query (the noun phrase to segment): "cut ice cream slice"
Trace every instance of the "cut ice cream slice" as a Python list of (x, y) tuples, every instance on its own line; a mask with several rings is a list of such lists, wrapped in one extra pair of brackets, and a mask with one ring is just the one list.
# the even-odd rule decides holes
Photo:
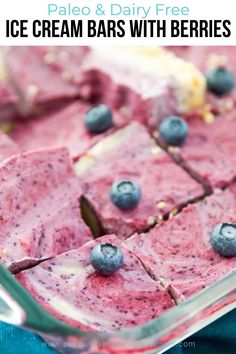
[(0, 191), (0, 208), (1, 212), (0, 229), (0, 262), (14, 272), (38, 262), (39, 260), (56, 255), (69, 249), (77, 248), (92, 238), (90, 232), (82, 220), (80, 210), (80, 201), (81, 191), (78, 180), (73, 171), (72, 162), (65, 148), (40, 150), (16, 155), (6, 160), (0, 164), (0, 178), (1, 182)]
[(20, 106), (22, 113), (27, 114), (32, 113), (39, 113), (44, 109), (54, 108), (62, 104), (63, 102), (78, 96), (78, 90), (75, 86), (64, 80), (57, 73), (44, 63), (34, 50), (30, 47), (13, 47), (5, 49), (5, 59), (7, 66), (9, 75), (12, 82), (20, 96), (21, 100)]
[(174, 113), (185, 113), (203, 105), (204, 104), (206, 83), (204, 77), (200, 72), (193, 64), (176, 57), (173, 53), (159, 47), (148, 47), (144, 48), (134, 47), (117, 47), (101, 48), (94, 47), (84, 60), (80, 69), (77, 80), (80, 87), (81, 95), (86, 98), (96, 100), (107, 104), (114, 108), (122, 111), (127, 117), (127, 122), (131, 121), (134, 115), (141, 122), (155, 127), (160, 120), (167, 115)]
[(204, 178), (208, 180), (213, 187), (225, 188), (232, 181), (236, 178), (236, 173), (235, 169), (236, 161), (236, 156), (233, 152), (235, 148), (236, 115), (235, 110), (225, 115), (218, 116), (211, 124), (207, 124), (199, 118), (194, 118), (189, 121), (189, 135), (185, 143), (181, 147), (175, 148), (171, 148), (169, 150), (174, 157), (178, 159), (180, 157), (189, 168), (196, 172)]
[[(174, 163), (168, 155), (155, 144), (145, 127), (139, 123), (134, 122), (124, 128), (105, 138), (86, 153), (75, 165), (75, 169), (82, 187), (84, 196), (92, 210), (97, 216), (102, 226), (105, 233), (116, 233), (119, 237), (124, 238), (129, 237), (135, 230), (139, 232), (145, 230), (166, 216), (171, 212), (203, 195), (203, 187), (190, 177), (187, 173)], [(112, 201), (109, 193), (113, 183), (122, 180), (130, 180), (138, 185), (141, 190), (141, 199), (136, 207), (131, 210), (120, 210)]]
[(236, 268), (236, 257), (226, 258), (218, 254), (212, 247), (210, 241), (211, 233), (215, 226), (221, 223), (236, 223), (236, 185), (225, 191), (217, 191), (217, 193), (194, 205), (189, 206), (183, 210), (180, 214), (157, 226), (148, 233), (133, 236), (125, 242), (126, 246), (141, 260), (147, 270), (156, 279), (160, 280), (172, 294), (177, 302), (193, 295), (205, 288), (217, 282), (227, 274)]
[[(53, 315), (71, 325), (79, 328), (93, 331), (98, 330), (107, 331), (118, 330), (122, 328), (145, 324), (150, 320), (156, 318), (165, 311), (173, 306), (173, 302), (168, 293), (160, 286), (159, 282), (155, 281), (148, 275), (139, 261), (114, 235), (101, 237), (98, 240), (89, 242), (80, 248), (60, 255), (39, 265), (32, 269), (20, 273), (17, 278), (21, 283), (39, 303), (42, 307)], [(96, 244), (104, 244), (109, 243), (117, 246), (122, 250), (124, 257), (124, 265), (115, 273), (109, 276), (105, 276), (100, 274), (94, 270), (90, 263), (90, 253)]]
[(1, 132), (0, 133), (0, 161), (2, 161), (7, 158), (20, 152), (20, 150), (16, 143), (7, 135)]
[[(71, 155), (74, 159), (76, 159), (83, 154), (97, 142), (103, 138), (108, 133), (98, 134), (93, 134), (89, 133), (85, 125), (84, 119), (87, 112), (92, 107), (82, 102), (75, 102), (70, 104), (63, 109), (55, 113), (52, 113), (39, 119), (18, 124), (15, 128), (12, 134), (13, 140), (17, 142), (23, 151), (31, 150), (46, 147), (59, 147), (64, 146), (68, 148)], [(122, 117), (120, 113), (112, 112), (114, 127), (118, 125), (122, 122)]]

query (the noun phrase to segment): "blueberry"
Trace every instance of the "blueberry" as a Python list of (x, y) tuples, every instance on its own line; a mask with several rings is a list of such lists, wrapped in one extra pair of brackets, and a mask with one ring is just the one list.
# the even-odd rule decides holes
[(115, 182), (112, 186), (110, 190), (110, 197), (112, 202), (119, 208), (123, 210), (129, 210), (135, 208), (139, 202), (141, 198), (141, 192), (140, 188), (135, 182), (128, 180), (120, 180), (122, 181)]
[(85, 116), (85, 123), (87, 130), (91, 133), (101, 133), (109, 129), (112, 125), (112, 113), (108, 106), (104, 105), (105, 104), (101, 104), (94, 107), (87, 112)]
[(162, 138), (167, 144), (175, 146), (178, 146), (182, 145), (185, 141), (188, 135), (188, 126), (186, 122), (186, 121), (179, 117), (175, 116), (171, 116), (166, 118), (161, 122), (161, 123), (159, 127), (159, 131)]
[(228, 93), (233, 89), (235, 82), (234, 76), (230, 71), (223, 67), (219, 67), (214, 69), (213, 69), (206, 73), (207, 86), (208, 90), (216, 95), (220, 95), (218, 96), (224, 95)]
[(214, 250), (223, 256), (228, 257), (236, 256), (236, 224), (224, 223), (220, 224), (218, 224), (213, 230), (211, 234), (211, 244)]
[(123, 266), (124, 260), (123, 252), (117, 246), (107, 243), (103, 244), (99, 244), (95, 246), (91, 252), (90, 257), (90, 262), (94, 269), (103, 275), (110, 275), (114, 273), (120, 268)]

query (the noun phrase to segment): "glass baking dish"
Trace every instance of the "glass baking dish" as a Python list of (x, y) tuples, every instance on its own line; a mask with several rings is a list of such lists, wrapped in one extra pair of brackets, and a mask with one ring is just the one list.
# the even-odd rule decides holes
[(23, 327), (40, 335), (45, 340), (45, 344), (51, 347), (59, 353), (67, 353), (74, 354), (95, 352), (115, 354), (162, 353), (186, 338), (214, 321), (236, 307), (236, 270), (231, 273), (212, 286), (204, 290), (195, 296), (172, 309), (168, 311), (158, 318), (151, 321), (143, 326), (136, 327), (131, 329), (124, 329), (118, 332), (108, 333), (94, 333), (84, 332), (64, 324), (45, 312), (33, 299), (4, 267), (0, 264), (0, 320), (15, 325)]

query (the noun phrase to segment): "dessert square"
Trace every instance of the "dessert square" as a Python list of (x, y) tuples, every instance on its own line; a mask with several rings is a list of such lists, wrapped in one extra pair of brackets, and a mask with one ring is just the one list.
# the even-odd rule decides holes
[(236, 268), (236, 257), (224, 257), (214, 250), (210, 240), (212, 232), (216, 225), (223, 223), (236, 224), (236, 184), (225, 191), (220, 191), (196, 204), (187, 207), (179, 214), (169, 220), (158, 225), (148, 233), (136, 234), (125, 242), (126, 246), (141, 260), (147, 270), (154, 278), (159, 280), (170, 292), (177, 302), (196, 294), (203, 289), (215, 283)]
[(112, 47), (102, 48), (93, 47), (83, 62), (77, 76), (79, 79), (75, 79), (80, 87), (81, 95), (87, 99), (105, 103), (111, 107), (121, 111), (127, 117), (127, 123), (133, 120), (134, 116), (141, 122), (155, 128), (158, 122), (167, 115), (175, 113), (185, 113), (203, 105), (205, 98), (205, 78), (194, 65), (179, 58), (169, 51), (159, 47), (148, 47), (144, 48), (134, 47)]
[(78, 89), (72, 84), (62, 78), (59, 74), (46, 64), (43, 61), (37, 53), (32, 47), (13, 47), (5, 49), (5, 59), (7, 66), (9, 77), (20, 97), (20, 107), (22, 114), (39, 113), (47, 109), (51, 109), (61, 105), (64, 102), (72, 99), (78, 96)]
[[(147, 229), (167, 216), (190, 202), (199, 198), (204, 194), (203, 187), (193, 179), (180, 167), (174, 163), (167, 153), (158, 147), (150, 136), (146, 128), (139, 123), (134, 122), (124, 128), (119, 130), (102, 140), (91, 149), (82, 157), (78, 161), (75, 165), (75, 170), (78, 176), (86, 203), (91, 212), (98, 220), (102, 230), (101, 233), (115, 233), (121, 238), (126, 238), (136, 231), (140, 232)], [(129, 180), (138, 185), (141, 190), (141, 198), (137, 206), (131, 210), (122, 210), (113, 203), (110, 196), (111, 187), (116, 181)]]
[(36, 120), (30, 120), (26, 122), (20, 122), (16, 124), (11, 136), (14, 141), (16, 141), (23, 151), (32, 150), (45, 147), (60, 147), (62, 146), (67, 147), (73, 159), (77, 159), (96, 143), (99, 141), (116, 127), (122, 125), (123, 121), (123, 117), (120, 113), (113, 111), (112, 116), (113, 124), (110, 130), (103, 133), (90, 133), (85, 124), (85, 116), (92, 106), (82, 102), (77, 101), (68, 105), (64, 108), (56, 112), (44, 116)]
[[(75, 327), (86, 330), (94, 330), (110, 331), (147, 323), (148, 321), (157, 317), (166, 310), (172, 307), (174, 303), (169, 295), (160, 284), (149, 276), (136, 256), (124, 246), (121, 243), (113, 234), (87, 243), (80, 248), (60, 255), (42, 263), (31, 269), (20, 273), (17, 278), (21, 283), (39, 303), (44, 309), (56, 317)], [(103, 275), (94, 270), (90, 262), (90, 254), (95, 245), (108, 243), (117, 246), (122, 250), (124, 258), (124, 265), (115, 273), (108, 276)]]
[(66, 148), (58, 148), (33, 151), (13, 156), (0, 164), (0, 178), (1, 182), (0, 191), (1, 229), (0, 246), (0, 260), (3, 265), (9, 268), (12, 272), (16, 272), (23, 268), (31, 266), (46, 258), (56, 255), (70, 249), (76, 248), (91, 239), (91, 234), (81, 217), (80, 203), (81, 191), (78, 180), (73, 171), (72, 162)]
[(236, 163), (236, 157), (234, 153), (235, 141), (236, 119), (236, 112), (235, 110), (227, 114), (219, 116), (212, 122), (208, 123), (198, 117), (189, 120), (189, 135), (185, 143), (181, 146), (176, 148), (171, 146), (169, 149), (170, 153), (178, 160), (179, 156), (191, 170), (196, 172), (209, 182), (213, 188), (224, 188), (230, 184), (236, 177), (235, 165)]

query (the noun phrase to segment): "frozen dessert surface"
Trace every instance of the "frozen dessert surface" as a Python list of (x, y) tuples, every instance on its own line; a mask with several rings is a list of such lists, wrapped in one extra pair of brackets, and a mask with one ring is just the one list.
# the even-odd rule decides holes
[(211, 244), (211, 235), (213, 230), (218, 224), (225, 223), (236, 224), (236, 187), (234, 184), (230, 189), (223, 191), (218, 190), (215, 194), (194, 205), (189, 206), (183, 210), (180, 214), (169, 220), (160, 224), (154, 228), (147, 234), (137, 234), (133, 236), (125, 242), (128, 248), (136, 254), (151, 274), (169, 289), (176, 301), (182, 300), (195, 294), (218, 281), (231, 271), (236, 268), (236, 257), (224, 257), (214, 250)]
[(16, 47), (0, 49), (0, 85), (0, 262), (11, 271), (43, 308), (56, 317), (77, 328), (93, 331), (110, 331), (145, 324), (181, 302), (217, 282), (236, 267), (236, 158), (235, 152), (236, 111), (235, 48), (198, 47), (173, 48), (147, 47), (40, 47)]
[(0, 192), (1, 196), (0, 200), (1, 218), (1, 235), (0, 242), (1, 246), (0, 257), (1, 263), (8, 267), (13, 271), (23, 268), (40, 260), (60, 253), (69, 249), (76, 248), (92, 238), (89, 230), (81, 218), (80, 205), (81, 190), (78, 180), (73, 171), (72, 162), (67, 150), (64, 148), (39, 150), (16, 155), (3, 161), (0, 165), (0, 177), (1, 181)]
[(12, 137), (19, 145), (23, 151), (27, 151), (47, 147), (67, 147), (73, 159), (77, 159), (96, 143), (104, 138), (109, 133), (122, 123), (123, 118), (121, 114), (117, 112), (112, 112), (112, 125), (110, 130), (108, 129), (102, 133), (98, 134), (91, 134), (86, 127), (85, 120), (85, 116), (92, 106), (82, 102), (77, 101), (68, 105), (63, 109), (58, 112), (55, 112), (39, 118), (38, 120), (33, 119), (27, 122), (18, 123), (12, 133)]
[[(203, 194), (202, 186), (193, 179), (183, 170), (172, 161), (168, 154), (159, 148), (153, 141), (145, 127), (139, 123), (134, 122), (124, 128), (119, 130), (105, 138), (86, 153), (75, 165), (75, 169), (81, 184), (84, 195), (93, 209), (101, 223), (102, 227), (106, 233), (115, 233), (122, 238), (126, 238), (136, 231), (143, 231), (162, 219), (164, 215), (167, 215), (175, 209), (199, 197)], [(115, 205), (111, 198), (110, 191), (113, 184), (123, 180), (127, 180), (136, 184), (140, 189), (141, 198), (136, 207), (130, 210), (122, 210)]]
[[(30, 270), (22, 272), (16, 277), (43, 307), (52, 314), (68, 323), (81, 329), (110, 331), (132, 326), (144, 324), (148, 321), (159, 316), (162, 313), (173, 306), (173, 302), (166, 290), (158, 282), (154, 280), (147, 274), (142, 265), (132, 252), (127, 249), (113, 234), (87, 243), (79, 249), (67, 252), (43, 263)], [(124, 255), (124, 264), (117, 272), (109, 276), (105, 276), (95, 271), (90, 262), (90, 254), (95, 245), (109, 243), (118, 246), (122, 251)]]
[(190, 168), (209, 181), (213, 188), (224, 188), (230, 184), (236, 177), (235, 168), (236, 158), (234, 152), (233, 154), (235, 143), (236, 117), (236, 112), (234, 109), (232, 112), (222, 115), (216, 117), (214, 121), (209, 124), (206, 123), (197, 117), (188, 121), (189, 129), (189, 135), (185, 143), (181, 145), (178, 149), (171, 149), (171, 153), (181, 156)]

